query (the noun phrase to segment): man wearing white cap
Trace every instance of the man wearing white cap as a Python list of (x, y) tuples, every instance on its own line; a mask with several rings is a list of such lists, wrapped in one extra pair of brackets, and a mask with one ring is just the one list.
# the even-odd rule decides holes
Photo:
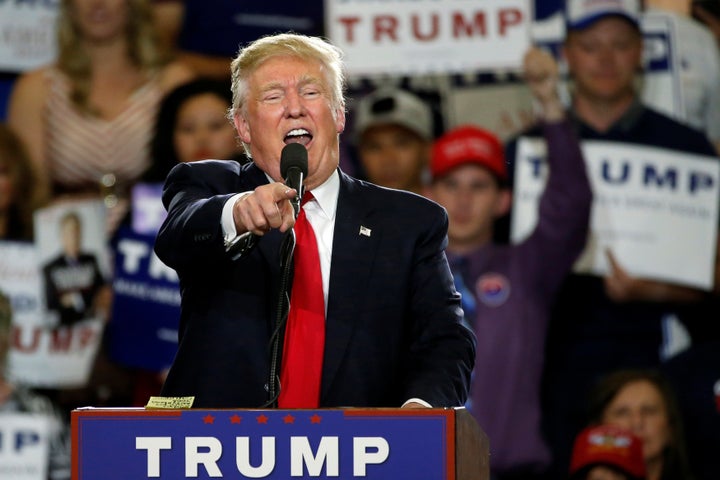
[(355, 112), (355, 133), (360, 163), (368, 180), (382, 186), (421, 194), (424, 188), (424, 178), (427, 173), (428, 162), (433, 136), (433, 118), (431, 108), (417, 96), (407, 91), (393, 88), (381, 88), (360, 99)]

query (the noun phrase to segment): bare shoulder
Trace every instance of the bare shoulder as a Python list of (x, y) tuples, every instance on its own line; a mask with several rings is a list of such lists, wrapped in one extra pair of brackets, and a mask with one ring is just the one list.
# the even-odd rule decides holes
[(160, 73), (160, 85), (162, 90), (166, 93), (180, 85), (188, 82), (194, 79), (196, 75), (188, 66), (181, 62), (177, 61), (173, 61), (163, 67)]
[[(20, 128), (20, 124), (25, 124), (35, 122), (42, 111), (47, 101), (48, 95), (50, 91), (50, 78), (48, 73), (53, 67), (47, 66), (21, 74), (14, 82), (9, 100), (8, 111), (8, 121), (16, 126), (16, 128)], [(24, 125), (23, 128), (28, 128), (30, 125)]]
[(20, 75), (16, 80), (13, 86), (13, 90), (14, 94), (23, 95), (31, 95), (33, 96), (42, 95), (49, 90), (49, 78), (48, 73), (52, 70), (53, 66), (47, 66), (28, 71)]

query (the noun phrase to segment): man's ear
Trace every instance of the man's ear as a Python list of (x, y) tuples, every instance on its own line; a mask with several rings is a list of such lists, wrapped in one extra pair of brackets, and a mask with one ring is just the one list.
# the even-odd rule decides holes
[(500, 188), (499, 195), (497, 201), (495, 205), (495, 218), (499, 218), (504, 216), (509, 213), (512, 205), (512, 191), (508, 188)]
[(344, 109), (340, 108), (337, 109), (336, 118), (336, 130), (338, 134), (340, 134), (344, 131), (346, 122), (346, 118)]
[(251, 144), (251, 134), (249, 126), (247, 122), (242, 115), (239, 114), (234, 116), (233, 121), (239, 137), (241, 141), (247, 144)]

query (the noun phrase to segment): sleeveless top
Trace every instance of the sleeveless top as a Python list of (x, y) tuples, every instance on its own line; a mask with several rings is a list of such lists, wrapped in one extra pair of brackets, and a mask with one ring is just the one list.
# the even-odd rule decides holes
[(127, 209), (127, 201), (132, 185), (150, 165), (150, 143), (154, 132), (156, 116), (163, 94), (156, 79), (152, 79), (134, 92), (128, 99), (125, 109), (111, 120), (92, 116), (78, 110), (70, 99), (70, 83), (67, 77), (57, 69), (50, 69), (47, 74), (50, 88), (45, 112), (47, 121), (47, 148), (46, 155), (51, 183), (56, 194), (69, 193), (94, 193), (104, 196), (108, 207), (120, 206), (109, 213), (114, 217), (122, 217)]

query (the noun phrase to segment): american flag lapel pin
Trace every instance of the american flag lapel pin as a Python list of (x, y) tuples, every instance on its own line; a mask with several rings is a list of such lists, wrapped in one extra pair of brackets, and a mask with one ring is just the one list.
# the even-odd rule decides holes
[(364, 226), (360, 226), (359, 235), (363, 235), (369, 237), (371, 236), (371, 229)]

